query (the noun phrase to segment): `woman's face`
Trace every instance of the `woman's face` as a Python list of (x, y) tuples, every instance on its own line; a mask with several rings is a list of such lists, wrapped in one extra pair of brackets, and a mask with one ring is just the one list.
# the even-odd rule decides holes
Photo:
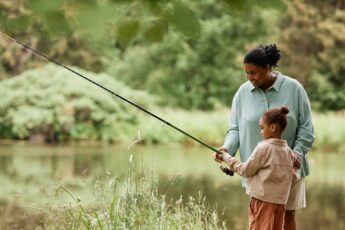
[(248, 80), (252, 83), (254, 87), (259, 88), (263, 88), (269, 84), (270, 84), (271, 76), (271, 71), (269, 65), (268, 65), (265, 67), (258, 66), (250, 63), (244, 63), (244, 69)]

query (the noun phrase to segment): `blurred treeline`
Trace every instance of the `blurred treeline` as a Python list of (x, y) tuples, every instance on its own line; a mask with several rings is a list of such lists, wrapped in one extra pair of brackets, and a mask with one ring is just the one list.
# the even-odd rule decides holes
[[(230, 105), (232, 97), (239, 86), (246, 80), (242, 68), (243, 55), (250, 49), (260, 44), (276, 43), (282, 51), (283, 57), (277, 70), (299, 80), (305, 87), (312, 102), (313, 109), (323, 111), (345, 109), (344, 77), (345, 71), (345, 0), (293, 0), (289, 1), (275, 0), (206, 0), (200, 1), (172, 0), (2, 0), (0, 3), (0, 30), (5, 33), (65, 64), (88, 70), (90, 75), (100, 76), (101, 81), (110, 83), (114, 91), (124, 89), (126, 95), (132, 95), (135, 101), (145, 101), (145, 98), (153, 98), (155, 104), (186, 109), (212, 110)], [(74, 132), (69, 131), (70, 124), (53, 128), (57, 132), (82, 133), (76, 125), (80, 121), (90, 127), (105, 127), (111, 123), (110, 118), (92, 113), (97, 105), (101, 111), (108, 98), (101, 103), (94, 94), (101, 95), (100, 91), (90, 92), (94, 89), (69, 91), (67, 84), (76, 89), (81, 85), (64, 77), (56, 78), (51, 76), (68, 75), (68, 73), (56, 73), (63, 70), (50, 67), (24, 72), (30, 69), (41, 67), (48, 62), (39, 58), (33, 58), (31, 53), (1, 38), (0, 43), (0, 85), (2, 91), (6, 90), (6, 99), (1, 99), (0, 108), (1, 128), (13, 134), (14, 127), (21, 127), (29, 121), (34, 120), (34, 116), (13, 120), (16, 114), (28, 114), (32, 105), (41, 117), (50, 117), (50, 121), (42, 118), (32, 121), (29, 129), (41, 133), (34, 124), (39, 123), (41, 129), (52, 130), (43, 124), (59, 125), (56, 119), (61, 116), (60, 112), (73, 114)], [(16, 138), (25, 138), (25, 132), (15, 134)], [(145, 97), (135, 98), (135, 92), (141, 93)], [(81, 96), (85, 102), (74, 102)], [(124, 115), (119, 115), (118, 119), (126, 119)], [(113, 136), (113, 131), (104, 136)], [(120, 127), (112, 127), (115, 131)], [(124, 114), (129, 113), (123, 108)], [(49, 116), (44, 111), (50, 111)], [(87, 122), (89, 116), (92, 122)], [(1, 134), (7, 137), (13, 136)]]

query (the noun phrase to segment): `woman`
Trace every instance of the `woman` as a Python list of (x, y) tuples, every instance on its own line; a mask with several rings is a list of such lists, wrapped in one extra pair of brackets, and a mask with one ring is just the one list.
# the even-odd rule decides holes
[[(298, 173), (298, 178), (292, 186), (288, 201), (286, 206), (285, 221), (284, 229), (296, 229), (295, 210), (306, 207), (305, 194), (305, 182), (304, 178), (309, 174), (309, 169), (306, 155), (312, 146), (314, 139), (314, 134), (311, 116), (311, 107), (306, 93), (303, 87), (298, 81), (273, 70), (276, 66), (281, 56), (279, 50), (274, 43), (269, 45), (261, 45), (249, 51), (244, 60), (244, 68), (248, 81), (240, 86), (233, 99), (232, 103), (229, 129), (223, 145), (218, 151), (225, 151), (234, 156), (239, 147), (241, 161), (245, 162), (253, 151), (255, 147), (261, 140), (260, 130), (258, 123), (261, 116), (268, 108), (285, 106), (289, 108), (288, 125), (283, 134), (283, 139), (285, 139), (296, 156), (300, 158), (301, 167)], [(246, 182), (243, 178), (242, 185), (246, 188)]]

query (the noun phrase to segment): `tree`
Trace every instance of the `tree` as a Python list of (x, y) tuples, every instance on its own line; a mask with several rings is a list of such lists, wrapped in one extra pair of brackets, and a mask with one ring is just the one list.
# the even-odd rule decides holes
[(135, 88), (147, 90), (159, 96), (162, 104), (167, 104), (188, 109), (212, 109), (221, 104), (229, 105), (233, 96), (238, 88), (245, 80), (242, 70), (242, 59), (248, 45), (253, 46), (269, 36), (268, 27), (260, 11), (256, 10), (245, 15), (241, 14), (225, 14), (215, 1), (210, 0), (193, 8), (199, 18), (205, 19), (201, 22), (201, 33), (199, 39), (181, 39), (180, 35), (174, 32), (166, 33), (165, 38), (161, 43), (129, 48), (121, 60), (115, 59), (108, 72)]
[(306, 88), (312, 100), (318, 102), (314, 105), (321, 109), (328, 109), (337, 110), (345, 108), (345, 93), (343, 89), (345, 85), (345, 80), (343, 77), (345, 73), (345, 68), (344, 64), (345, 60), (345, 2), (336, 0), (328, 1), (306, 1), (293, 0), (289, 5), (287, 12), (280, 24), (281, 26), (280, 46), (284, 55), (282, 66), (285, 72), (297, 78)]
[[(0, 5), (0, 27), (1, 31), (15, 37), (23, 42), (48, 54), (52, 57), (64, 60), (65, 64), (76, 65), (89, 70), (98, 71), (103, 69), (108, 60), (106, 54), (119, 55), (124, 52), (129, 46), (147, 42), (161, 42), (171, 28), (189, 39), (196, 39), (200, 36), (201, 30), (200, 18), (194, 7), (201, 3), (194, 3), (184, 0), (177, 1), (173, 0), (56, 0), (52, 1), (40, 0), (1, 0)], [(31, 55), (15, 48), (7, 43), (0, 41), (0, 51), (4, 54), (0, 62), (0, 71), (13, 76), (27, 69), (40, 64), (39, 60), (34, 61), (30, 59)], [(209, 1), (220, 6), (227, 6), (235, 11), (241, 10), (245, 7), (256, 5), (266, 7), (268, 2), (278, 7), (282, 0), (267, 1), (263, 0), (256, 4), (257, 1), (251, 0), (244, 1), (240, 0), (213, 0)]]

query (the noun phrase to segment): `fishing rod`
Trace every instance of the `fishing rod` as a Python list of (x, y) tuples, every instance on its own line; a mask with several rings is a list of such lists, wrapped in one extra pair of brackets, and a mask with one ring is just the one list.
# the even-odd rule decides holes
[[(12, 43), (14, 43), (20, 46), (26, 50), (28, 50), (33, 54), (68, 70), (69, 71), (82, 78), (97, 86), (131, 105), (142, 111), (159, 120), (165, 124), (178, 131), (188, 137), (192, 139), (205, 147), (206, 147), (214, 152), (221, 154), (218, 150), (188, 133), (160, 117), (156, 115), (135, 103), (130, 100), (127, 99), (105, 87), (94, 81), (86, 77), (80, 73), (70, 68), (41, 52), (31, 47), (26, 45), (12, 37), (1, 32), (0, 31), (0, 36), (4, 39)], [(234, 173), (229, 169), (225, 167), (221, 166), (220, 167), (220, 168), (224, 173), (228, 175), (233, 176)]]

